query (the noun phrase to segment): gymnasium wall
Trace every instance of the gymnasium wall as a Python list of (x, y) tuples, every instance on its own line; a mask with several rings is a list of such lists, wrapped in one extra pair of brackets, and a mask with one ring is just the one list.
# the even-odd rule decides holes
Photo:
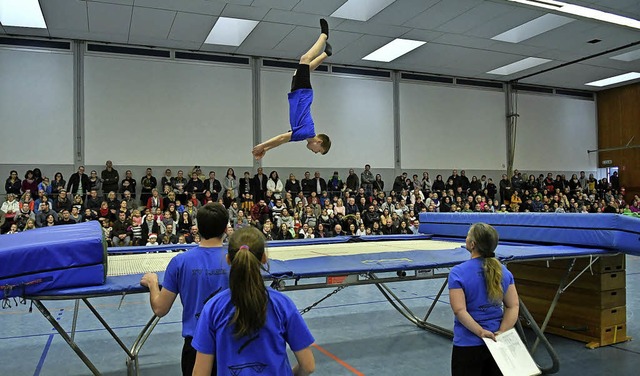
[[(640, 108), (638, 104), (640, 100), (640, 84), (634, 84), (599, 92), (598, 97), (598, 148), (621, 148), (617, 150), (599, 152), (599, 167), (603, 168), (610, 167), (619, 167), (620, 185), (625, 187), (627, 194), (626, 198), (628, 202), (632, 200), (633, 196), (640, 193), (640, 147), (640, 128), (637, 123), (640, 116)], [(633, 146), (626, 149), (625, 146)]]
[[(158, 178), (166, 167), (187, 170), (197, 164), (206, 172), (213, 169), (221, 179), (227, 167), (232, 166), (240, 177), (245, 170), (255, 173), (255, 165), (250, 152), (255, 136), (265, 139), (289, 129), (287, 97), (291, 80), (292, 69), (206, 62), (196, 62), (103, 53), (85, 52), (83, 68), (84, 112), (81, 140), (74, 140), (73, 52), (0, 47), (0, 168), (0, 175), (4, 180), (13, 167), (20, 172), (38, 166), (50, 177), (59, 170), (67, 177), (75, 171), (74, 143), (81, 145), (85, 168), (101, 171), (107, 159), (111, 159), (122, 176), (127, 168), (139, 179), (147, 167), (153, 167)], [(262, 163), (266, 172), (276, 169), (283, 176), (292, 171), (300, 179), (305, 171), (318, 171), (327, 179), (336, 169), (344, 180), (350, 167), (359, 175), (366, 163), (383, 176), (388, 190), (399, 171), (421, 174), (428, 169), (433, 180), (438, 173), (449, 177), (452, 168), (466, 169), (468, 176), (485, 174), (498, 180), (506, 165), (505, 104), (504, 92), (500, 90), (399, 79), (397, 107), (394, 107), (394, 82), (392, 78), (340, 73), (316, 72), (312, 79), (315, 90), (313, 113), (318, 132), (328, 133), (332, 138), (332, 151), (325, 157), (306, 151), (303, 141), (268, 152)], [(520, 116), (515, 166), (525, 173), (595, 171), (596, 162), (586, 158), (586, 149), (596, 145), (595, 102), (561, 96), (521, 94), (518, 101)], [(399, 150), (395, 151), (394, 120), (397, 113), (399, 121)], [(259, 116), (254, 116), (254, 107), (259, 108)], [(253, 81), (258, 76), (259, 86)]]

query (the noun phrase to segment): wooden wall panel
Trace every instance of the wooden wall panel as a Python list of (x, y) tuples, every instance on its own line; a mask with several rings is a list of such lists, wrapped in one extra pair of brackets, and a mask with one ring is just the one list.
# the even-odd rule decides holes
[[(640, 84), (635, 84), (599, 92), (597, 96), (598, 122), (598, 141), (599, 149), (622, 147), (627, 145), (633, 137), (629, 146), (640, 146)], [(620, 185), (626, 188), (626, 198), (628, 202), (636, 194), (640, 194), (640, 147), (619, 150), (599, 152), (599, 167), (610, 167), (617, 166), (620, 170)], [(612, 164), (603, 164), (602, 161), (612, 160)]]

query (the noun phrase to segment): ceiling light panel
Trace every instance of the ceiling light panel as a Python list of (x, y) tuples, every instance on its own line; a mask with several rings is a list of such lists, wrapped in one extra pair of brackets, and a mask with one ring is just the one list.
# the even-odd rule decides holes
[(628, 62), (640, 59), (640, 48), (639, 50), (635, 50), (611, 57), (609, 58), (611, 59)]
[(242, 43), (257, 25), (260, 21), (223, 17), (219, 17), (209, 34), (204, 43), (207, 44), (211, 44), (233, 46), (240, 46)]
[(35, 28), (47, 28), (38, 0), (0, 0), (0, 23), (4, 26)]
[(371, 53), (363, 58), (363, 60), (386, 62), (390, 62), (403, 55), (425, 44), (427, 42), (397, 38)]
[(574, 19), (553, 14), (546, 14), (542, 16), (495, 36), (490, 39), (513, 43), (518, 43), (533, 37), (554, 29), (574, 21)]
[(602, 87), (609, 86), (615, 84), (640, 78), (640, 73), (636, 72), (632, 72), (624, 74), (604, 79), (587, 83), (585, 85), (589, 86)]
[(396, 1), (394, 0), (349, 0), (345, 3), (333, 13), (330, 15), (333, 17), (362, 21), (366, 21)]
[(586, 18), (588, 18), (638, 29), (640, 29), (640, 21), (630, 18), (586, 7), (553, 0), (507, 0), (509, 1), (528, 5), (540, 8), (548, 9), (554, 11)]
[(552, 61), (552, 60), (540, 58), (533, 57), (529, 57), (518, 61), (495, 69), (491, 71), (487, 72), (487, 74), (502, 75), (510, 75), (514, 73), (522, 71)]

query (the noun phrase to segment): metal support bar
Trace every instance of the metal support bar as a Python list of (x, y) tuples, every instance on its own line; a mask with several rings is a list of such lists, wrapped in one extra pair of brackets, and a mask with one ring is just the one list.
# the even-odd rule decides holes
[(83, 301), (92, 312), (94, 315), (100, 322), (103, 326), (120, 346), (125, 352), (129, 357), (130, 359), (134, 359), (135, 357), (127, 347), (111, 328), (94, 307), (90, 303), (87, 298), (82, 298)]
[(424, 321), (426, 322), (439, 300), (443, 292), (447, 286), (448, 284), (448, 280), (444, 278), (444, 281), (432, 304), (430, 306), (423, 320)]
[(33, 303), (46, 319), (52, 324), (54, 328), (77, 355), (89, 369), (93, 375), (99, 376), (100, 373), (93, 363), (92, 363), (84, 353), (71, 338), (64, 329), (51, 314), (41, 301), (32, 299)]
[[(392, 292), (390, 288), (383, 283), (375, 283), (376, 286), (382, 294), (396, 310), (411, 322), (422, 329), (451, 338), (453, 337), (453, 332), (450, 330), (428, 322), (425, 320), (418, 317), (409, 307), (405, 305), (399, 297)], [(374, 273), (369, 273), (370, 278), (374, 280), (378, 278)], [(436, 300), (432, 305), (438, 301)]]
[[(569, 276), (576, 262), (576, 258), (573, 258), (571, 261), (567, 271), (561, 280), (557, 291), (552, 301), (549, 309), (541, 327), (541, 331), (544, 332), (552, 315), (560, 296), (564, 291), (565, 286), (569, 278)], [(539, 336), (534, 343), (531, 349), (531, 354), (534, 354), (536, 350), (540, 340)]]
[(75, 340), (75, 336), (79, 307), (79, 299), (75, 299), (74, 309), (72, 323), (71, 336), (71, 340), (74, 341)]
[[(520, 299), (519, 304), (520, 308), (519, 315), (529, 322), (530, 327), (536, 336), (536, 343), (541, 342), (543, 346), (547, 351), (552, 361), (552, 365), (549, 367), (538, 367), (543, 374), (553, 374), (558, 372), (560, 367), (558, 355), (557, 354), (550, 343), (544, 335), (544, 330), (539, 327), (526, 307), (524, 303)], [(532, 357), (536, 349), (531, 348), (529, 351)], [(523, 333), (521, 333), (521, 337), (524, 338)]]

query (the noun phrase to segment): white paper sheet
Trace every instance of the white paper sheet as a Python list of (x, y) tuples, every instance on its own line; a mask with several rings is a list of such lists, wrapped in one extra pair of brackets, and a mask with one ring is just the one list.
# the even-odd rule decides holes
[(541, 373), (527, 349), (514, 328), (498, 335), (495, 342), (491, 339), (483, 338), (494, 359), (504, 376), (525, 376), (540, 375)]

